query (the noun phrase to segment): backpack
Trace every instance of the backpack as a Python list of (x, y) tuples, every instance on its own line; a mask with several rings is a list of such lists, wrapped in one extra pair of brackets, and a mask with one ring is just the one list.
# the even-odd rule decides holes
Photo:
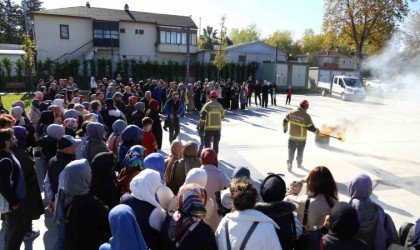
[(415, 224), (408, 222), (404, 222), (401, 226), (399, 230), (399, 242), (402, 246), (406, 246), (407, 240), (408, 237), (411, 230), (415, 225)]

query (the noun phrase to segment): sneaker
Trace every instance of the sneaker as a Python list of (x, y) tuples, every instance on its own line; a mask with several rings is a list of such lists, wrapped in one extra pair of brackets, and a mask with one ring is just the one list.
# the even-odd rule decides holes
[(288, 161), (287, 160), (288, 171), (291, 171), (292, 167), (292, 163)]
[(31, 241), (38, 237), (40, 235), (40, 231), (37, 229), (33, 229), (32, 232), (26, 233), (24, 237), (24, 241)]

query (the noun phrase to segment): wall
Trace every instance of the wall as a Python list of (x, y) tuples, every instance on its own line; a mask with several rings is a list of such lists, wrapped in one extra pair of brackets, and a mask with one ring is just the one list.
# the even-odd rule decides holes
[[(157, 29), (155, 24), (138, 23), (130, 22), (120, 22), (120, 29), (124, 28), (126, 33), (120, 33), (120, 47), (119, 51), (120, 57), (122, 60), (124, 55), (131, 58), (135, 57), (139, 58), (141, 55), (141, 58), (156, 58), (156, 49), (155, 44), (157, 41)], [(136, 29), (140, 30), (144, 30), (144, 34), (135, 34)]]
[[(34, 15), (35, 29), (38, 49), (37, 56), (37, 60), (45, 61), (48, 58), (54, 60), (66, 53), (70, 53), (91, 40), (92, 40), (92, 19), (80, 18), (46, 15)], [(69, 39), (60, 39), (60, 24), (69, 25)]]

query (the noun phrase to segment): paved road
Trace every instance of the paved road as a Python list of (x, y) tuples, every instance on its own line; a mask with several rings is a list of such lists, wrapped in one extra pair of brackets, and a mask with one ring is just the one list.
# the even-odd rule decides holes
[[(365, 172), (371, 176), (374, 181), (375, 188), (372, 196), (393, 218), (397, 226), (406, 221), (413, 221), (420, 216), (418, 208), (420, 204), (420, 136), (419, 132), (420, 118), (419, 101), (382, 99), (369, 97), (363, 103), (343, 102), (338, 99), (314, 95), (308, 96), (293, 95), (291, 106), (272, 106), (265, 108), (252, 106), (248, 111), (227, 112), (227, 117), (223, 123), (222, 138), (220, 148), (220, 168), (224, 169), (229, 177), (234, 167), (243, 166), (250, 168), (253, 180), (257, 183), (269, 172), (284, 173), (287, 182), (303, 179), (312, 168), (320, 165), (327, 166), (331, 171), (338, 185), (340, 201), (348, 201), (348, 184), (350, 176), (356, 173)], [(308, 111), (311, 115), (316, 126), (320, 127), (324, 124), (339, 125), (346, 130), (346, 142), (341, 142), (334, 140), (330, 140), (330, 146), (326, 148), (317, 147), (314, 142), (314, 134), (309, 134), (304, 156), (304, 169), (297, 169), (295, 164), (291, 172), (287, 171), (286, 165), (287, 153), (287, 135), (282, 132), (282, 122), (286, 113), (297, 105), (301, 99), (306, 99), (311, 103)], [(47, 214), (33, 224), (42, 230), (42, 234), (34, 243), (34, 249), (51, 249), (55, 241), (56, 231), (50, 214)], [(198, 140), (195, 128), (198, 114), (188, 114), (183, 120), (181, 140)], [(163, 152), (167, 153), (169, 149), (168, 136), (164, 132), (164, 143)], [(278, 95), (278, 102), (281, 103), (283, 98)]]

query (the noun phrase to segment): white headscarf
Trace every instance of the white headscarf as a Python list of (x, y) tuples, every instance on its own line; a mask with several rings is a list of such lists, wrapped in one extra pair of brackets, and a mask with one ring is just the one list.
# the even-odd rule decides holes
[(205, 188), (207, 181), (207, 174), (205, 170), (200, 168), (194, 168), (190, 170), (187, 175), (184, 184), (178, 189), (180, 190), (185, 186), (188, 184), (193, 184), (191, 183), (197, 184), (204, 188)]
[(63, 115), (65, 111), (64, 108), (64, 99), (55, 99), (53, 102), (53, 104), (59, 107), (62, 113)]
[(161, 208), (160, 204), (156, 199), (156, 194), (159, 187), (162, 186), (160, 175), (157, 171), (150, 169), (144, 169), (137, 175), (133, 179), (130, 184), (130, 190), (132, 191), (132, 195), (136, 198), (140, 200), (145, 201), (149, 203), (157, 208)]

